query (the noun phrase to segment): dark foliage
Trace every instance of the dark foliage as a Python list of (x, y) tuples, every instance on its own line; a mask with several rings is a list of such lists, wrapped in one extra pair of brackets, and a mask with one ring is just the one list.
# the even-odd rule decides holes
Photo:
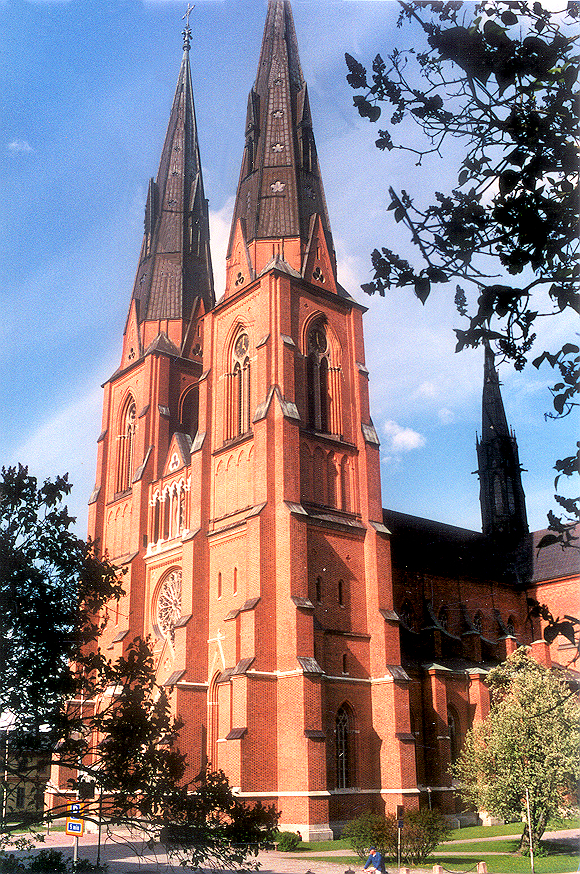
[[(97, 555), (94, 543), (81, 541), (70, 529), (74, 521), (61, 501), (72, 489), (66, 475), (45, 482), (41, 487), (22, 465), (2, 470), (0, 481), (0, 713), (10, 712), (13, 716), (12, 741), (19, 733), (23, 738), (38, 737), (41, 727), (58, 725), (63, 696), (73, 691), (68, 661), (79, 647), (97, 639), (101, 629), (99, 608), (122, 593), (118, 570)], [(51, 742), (50, 734), (45, 733), (47, 743)]]
[[(394, 50), (386, 59), (376, 56), (370, 76), (361, 63), (347, 54), (348, 83), (361, 93), (353, 99), (360, 114), (375, 123), (389, 106), (391, 113), (376, 142), (378, 149), (403, 149), (416, 154), (419, 165), (426, 155), (448, 156), (450, 141), (458, 141), (465, 155), (457, 171), (457, 184), (449, 193), (435, 192), (433, 204), (424, 208), (405, 191), (388, 190), (394, 219), (408, 228), (419, 258), (416, 265), (385, 247), (372, 253), (374, 279), (362, 289), (383, 295), (392, 288), (410, 288), (424, 304), (434, 287), (454, 281), (457, 311), (469, 321), (466, 329), (457, 329), (457, 351), (489, 341), (521, 370), (534, 343), (537, 318), (580, 310), (579, 294), (577, 89), (580, 4), (570, 1), (566, 12), (556, 13), (524, 0), (494, 0), (477, 4), (431, 0), (400, 1), (399, 24), (424, 31), (426, 49)], [(578, 404), (580, 364), (579, 346), (568, 342), (558, 351), (542, 353), (533, 363), (538, 368), (545, 362), (560, 371), (561, 380), (553, 386), (553, 419), (568, 415)], [(556, 497), (565, 514), (559, 519), (551, 513), (550, 521), (561, 542), (568, 545), (567, 532), (580, 518), (578, 499)], [(413, 123), (421, 134), (404, 143), (395, 140), (395, 128), (404, 121)], [(558, 477), (579, 472), (577, 454), (558, 462)]]
[[(47, 819), (41, 801), (51, 763), (69, 772), (69, 789), (84, 800), (83, 818), (107, 829), (138, 824), (153, 842), (164, 832), (188, 837), (171, 845), (184, 865), (210, 864), (219, 867), (245, 864), (273, 839), (278, 817), (273, 807), (246, 806), (233, 793), (223, 773), (204, 770), (192, 783), (185, 783), (186, 761), (179, 749), (180, 720), (173, 718), (169, 690), (156, 684), (156, 664), (150, 642), (135, 637), (119, 658), (111, 662), (97, 645), (106, 620), (105, 604), (122, 596), (119, 570), (97, 556), (94, 544), (86, 544), (69, 531), (73, 521), (61, 501), (71, 488), (65, 476), (39, 486), (23, 466), (2, 471), (0, 490), (0, 619), (2, 636), (0, 654), (0, 713), (11, 714), (10, 733), (3, 732), (2, 810), (11, 811), (10, 822), (3, 822), (0, 830), (1, 864), (5, 866), (25, 864), (5, 848), (30, 849), (30, 840), (10, 835), (10, 830), (38, 826)], [(24, 811), (10, 801), (19, 788), (41, 800)], [(42, 851), (29, 859), (27, 870), (48, 870), (29, 866), (58, 863)], [(66, 797), (60, 807), (52, 807), (50, 819), (66, 815)]]
[(284, 831), (279, 833), (276, 839), (277, 841), (277, 850), (284, 852), (291, 852), (297, 849), (297, 848), (301, 842), (301, 839), (298, 834), (293, 832)]
[[(531, 619), (541, 618), (546, 624), (543, 634), (544, 638), (549, 645), (560, 635), (564, 636), (574, 647), (575, 651), (571, 662), (576, 662), (580, 656), (580, 619), (569, 615), (554, 617), (548, 607), (534, 599), (527, 597), (528, 614)], [(555, 542), (555, 535), (548, 534), (545, 539), (551, 543)]]

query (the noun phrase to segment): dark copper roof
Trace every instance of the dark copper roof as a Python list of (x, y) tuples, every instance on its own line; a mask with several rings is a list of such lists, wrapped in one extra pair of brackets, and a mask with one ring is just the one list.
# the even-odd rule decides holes
[(246, 127), (246, 141), (233, 219), (229, 255), (237, 220), (241, 220), (247, 243), (258, 239), (301, 238), (305, 247), (309, 238), (312, 215), (320, 214), (329, 250), (333, 256), (332, 239), (312, 129), (312, 122), (307, 91), (300, 66), (297, 43), (290, 3), (285, 0), (270, 0), (268, 10), (256, 80), (249, 97)]
[(499, 380), (495, 364), (495, 356), (488, 344), (485, 348), (484, 373), (484, 382), (482, 400), (482, 429), (481, 442), (497, 437), (511, 437), (501, 393)]
[[(547, 530), (542, 530), (531, 533), (528, 539), (529, 547), (533, 552), (533, 568), (532, 581), (536, 583), (544, 581), (555, 580), (580, 575), (580, 552), (578, 548), (580, 541), (580, 524), (575, 529), (574, 535), (578, 540), (570, 547), (564, 547), (559, 543), (554, 543), (538, 548), (538, 544), (545, 536), (554, 533)], [(580, 594), (576, 599), (580, 599)]]
[(207, 202), (204, 193), (197, 133), (189, 57), (189, 32), (186, 28), (183, 57), (157, 178), (150, 182), (145, 215), (145, 232), (133, 294), (138, 304), (137, 311), (139, 322), (149, 320), (190, 318), (195, 298), (202, 298), (209, 309), (214, 301), (212, 269), (209, 245), (209, 226)]

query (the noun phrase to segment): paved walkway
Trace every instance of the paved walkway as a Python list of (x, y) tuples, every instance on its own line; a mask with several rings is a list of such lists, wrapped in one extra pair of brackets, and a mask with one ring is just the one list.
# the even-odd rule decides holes
[[(138, 837), (133, 840), (127, 831), (117, 836), (102, 836), (100, 861), (108, 866), (107, 874), (160, 874), (164, 872), (179, 872), (185, 870), (177, 863), (172, 863), (159, 844), (149, 847)], [(333, 860), (341, 857), (350, 856), (352, 851), (345, 849), (323, 851), (304, 851), (293, 853), (281, 853), (273, 851), (259, 853), (260, 874), (343, 874), (346, 866)], [(61, 832), (52, 831), (38, 847), (57, 849), (72, 860), (74, 839)], [(546, 832), (543, 839), (569, 843), (571, 852), (579, 851), (580, 829)], [(97, 862), (97, 834), (86, 834), (79, 839), (79, 858)], [(460, 849), (461, 841), (446, 842), (444, 856), (471, 856), (477, 862), (479, 854), (473, 852), (467, 853)], [(466, 839), (464, 843), (486, 842), (509, 839), (509, 836), (491, 837)], [(362, 863), (358, 861), (346, 870), (355, 874), (362, 874)], [(417, 874), (430, 874), (430, 869), (417, 870)], [(446, 849), (456, 846), (457, 850)], [(487, 850), (485, 855), (492, 855)]]

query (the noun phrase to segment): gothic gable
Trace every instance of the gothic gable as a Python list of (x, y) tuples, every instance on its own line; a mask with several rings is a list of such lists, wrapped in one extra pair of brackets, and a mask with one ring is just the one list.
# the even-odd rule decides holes
[(303, 260), (302, 275), (306, 281), (316, 286), (337, 294), (337, 289), (332, 258), (328, 248), (326, 237), (320, 215), (315, 214), (311, 216), (309, 237)]

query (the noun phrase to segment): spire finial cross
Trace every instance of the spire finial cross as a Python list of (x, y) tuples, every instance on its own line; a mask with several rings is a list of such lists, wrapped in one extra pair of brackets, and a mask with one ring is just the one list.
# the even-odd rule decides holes
[(186, 23), (185, 28), (182, 33), (184, 40), (184, 50), (189, 50), (190, 46), (191, 34), (191, 30), (189, 22), (190, 15), (196, 5), (188, 2), (187, 8), (185, 13), (182, 18)]
[(186, 12), (182, 18), (182, 20), (186, 21), (186, 28), (189, 29), (189, 18), (191, 13), (194, 9), (195, 8), (195, 4), (188, 3), (187, 7)]

